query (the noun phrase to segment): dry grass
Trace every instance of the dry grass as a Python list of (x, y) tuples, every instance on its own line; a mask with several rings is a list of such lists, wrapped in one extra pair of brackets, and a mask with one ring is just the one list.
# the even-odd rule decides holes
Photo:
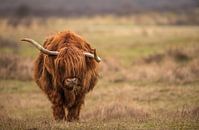
[(115, 59), (111, 58), (106, 58), (102, 64), (101, 70), (102, 74), (101, 77), (105, 80), (116, 83), (119, 82), (131, 82), (140, 81), (161, 82), (174, 83), (181, 84), (185, 84), (193, 82), (198, 82), (199, 72), (199, 65), (198, 67), (199, 62), (198, 51), (199, 51), (198, 47), (194, 48), (190, 47), (186, 48), (182, 48), (172, 49), (172, 48), (167, 50), (162, 53), (158, 53), (140, 58), (140, 59), (133, 61), (131, 65), (127, 67), (124, 67), (120, 62)]
[(126, 79), (134, 81), (135, 80), (146, 80), (162, 82), (173, 83), (178, 83), (182, 84), (185, 83), (196, 82), (198, 81), (199, 73), (199, 68), (198, 66), (199, 62), (197, 52), (198, 54), (198, 48), (192, 48), (191, 50), (189, 49), (173, 49), (169, 50), (164, 53), (151, 55), (144, 58), (133, 63), (130, 69), (132, 73), (126, 75)]
[(1, 37), (0, 38), (0, 45), (2, 48), (6, 48), (13, 49), (16, 54), (19, 47), (16, 43), (15, 41)]
[(90, 112), (86, 113), (82, 116), (83, 119), (90, 120), (101, 120), (108, 121), (114, 119), (121, 119), (133, 117), (134, 118), (137, 120), (145, 120), (148, 115), (148, 114), (141, 109), (135, 109), (135, 106), (131, 106), (130, 104), (126, 104), (117, 102), (111, 102), (108, 104), (100, 105), (99, 107)]
[(128, 129), (136, 128), (137, 129), (141, 128), (144, 129), (165, 129), (176, 128), (189, 129), (198, 127), (197, 123), (199, 118), (197, 102), (199, 101), (197, 95), (199, 91), (194, 85), (176, 86), (161, 84), (159, 86), (146, 84), (139, 85), (134, 83), (113, 83), (109, 84), (100, 82), (97, 88), (93, 92), (88, 95), (81, 114), (81, 121), (76, 123), (57, 122), (53, 121), (49, 102), (46, 97), (33, 82), (22, 82), (10, 80), (11, 81), (1, 81), (0, 90), (0, 116), (1, 114), (0, 123), (2, 129), (65, 129)]
[[(5, 53), (0, 56), (0, 129), (96, 129), (198, 129), (199, 113), (198, 115), (199, 97), (198, 95), (199, 89), (198, 85), (199, 69), (198, 45), (199, 37), (198, 38), (199, 28), (195, 26), (157, 26), (135, 25), (132, 17), (119, 18), (108, 16), (103, 18), (101, 17), (73, 19), (58, 19), (52, 18), (45, 21), (45, 23), (40, 23), (40, 19), (34, 19), (29, 26), (21, 25), (14, 27), (8, 25), (6, 20), (0, 20), (0, 35), (4, 40), (0, 50)], [(32, 60), (39, 52), (26, 44), (21, 44), (16, 50), (16, 54), (13, 50), (21, 37), (30, 37), (42, 42), (46, 36), (58, 31), (61, 31), (65, 29), (71, 29), (87, 38), (93, 47), (97, 48), (99, 54), (103, 59), (101, 65), (100, 78), (99, 82), (92, 92), (87, 95), (81, 114), (81, 121), (76, 123), (58, 122), (53, 121), (52, 113), (50, 104), (46, 97), (31, 79)], [(8, 42), (4, 39), (12, 36), (12, 41)]]
[(0, 58), (0, 79), (10, 79), (27, 80), (32, 80), (33, 60), (29, 58), (22, 58), (18, 56), (12, 55), (1, 55)]

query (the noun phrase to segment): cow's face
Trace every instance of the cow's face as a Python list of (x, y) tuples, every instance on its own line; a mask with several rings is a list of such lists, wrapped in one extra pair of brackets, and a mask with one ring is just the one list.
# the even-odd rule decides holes
[(74, 86), (79, 86), (79, 82), (78, 78), (67, 78), (64, 80), (64, 84), (63, 82), (64, 86), (63, 87), (68, 90), (72, 90), (76, 87)]
[(75, 47), (71, 46), (67, 47), (64, 47), (64, 48), (60, 50), (60, 52), (55, 60), (55, 77), (56, 83), (57, 83), (61, 86), (65, 88), (72, 89), (72, 88), (74, 85), (78, 85), (80, 81), (85, 73), (87, 68), (86, 67), (86, 63), (85, 56), (82, 51)]

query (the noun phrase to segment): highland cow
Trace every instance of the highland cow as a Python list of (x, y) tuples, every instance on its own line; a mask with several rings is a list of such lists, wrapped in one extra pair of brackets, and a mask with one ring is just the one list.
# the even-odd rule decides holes
[[(52, 104), (53, 115), (56, 120), (63, 120), (67, 119), (68, 121), (72, 121), (79, 120), (79, 118), (81, 107), (84, 102), (85, 96), (88, 92), (92, 90), (96, 84), (98, 79), (98, 62), (102, 61), (97, 55), (95, 49), (92, 49), (90, 45), (83, 38), (72, 32), (68, 31), (64, 31), (56, 34), (47, 39), (44, 43), (43, 47), (35, 41), (31, 39), (25, 38), (21, 40), (28, 42), (32, 44), (41, 51), (34, 64), (34, 79), (43, 92), (45, 93)], [(65, 108), (68, 112), (67, 117), (65, 115)]]

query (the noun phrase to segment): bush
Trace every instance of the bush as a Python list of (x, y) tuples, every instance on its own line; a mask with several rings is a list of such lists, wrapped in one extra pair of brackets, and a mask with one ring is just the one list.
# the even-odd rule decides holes
[(4, 55), (0, 56), (0, 79), (9, 79), (26, 80), (32, 80), (32, 68), (33, 68), (32, 64), (32, 60), (30, 59), (25, 59), (17, 56), (11, 55)]

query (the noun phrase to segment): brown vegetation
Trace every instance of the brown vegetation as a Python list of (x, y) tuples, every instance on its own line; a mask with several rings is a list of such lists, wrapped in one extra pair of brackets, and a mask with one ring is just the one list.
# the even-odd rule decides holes
[(136, 63), (134, 63), (132, 68), (135, 72), (134, 75), (129, 76), (130, 79), (147, 79), (155, 81), (164, 81), (172, 83), (187, 83), (191, 82), (198, 81), (199, 72), (199, 68), (198, 66), (199, 62), (197, 52), (198, 52), (198, 48), (194, 48), (190, 49), (171, 49), (165, 52), (166, 53), (152, 55), (142, 59), (142, 60)]
[(15, 41), (5, 38), (0, 36), (0, 45), (1, 49), (8, 49), (12, 51), (12, 52), (16, 54), (17, 53), (18, 53), (19, 46), (18, 45)]
[[(197, 52), (198, 54), (198, 48), (193, 48), (191, 49), (170, 49), (164, 53), (160, 53), (152, 55), (145, 57), (133, 62), (131, 66), (127, 68), (123, 68), (121, 64), (113, 60), (104, 60), (102, 72), (104, 73), (104, 79), (115, 82), (133, 81), (137, 81), (141, 80), (142, 81), (146, 80), (149, 81), (153, 81), (173, 83), (180, 83), (180, 84), (198, 81), (199, 73), (199, 65), (198, 67), (199, 62)], [(113, 74), (114, 72), (114, 76), (109, 76)], [(132, 73), (127, 73), (130, 72)]]
[(32, 64), (32, 59), (26, 58), (22, 58), (18, 56), (10, 55), (1, 55), (0, 58), (0, 79), (9, 79), (26, 80), (32, 80), (32, 71), (33, 69), (32, 70), (33, 65)]
[[(1, 61), (1, 70), (6, 69), (5, 73), (1, 73), (0, 76), (6, 76), (0, 79), (0, 129), (199, 129), (198, 122), (199, 118), (198, 113), (199, 100), (198, 73), (198, 40), (199, 28), (196, 26), (162, 26), (134, 25), (134, 20), (131, 16), (126, 17), (104, 16), (106, 17), (82, 18), (70, 18), (62, 19), (56, 18), (50, 19), (46, 19), (46, 23), (40, 24), (41, 19), (33, 19), (30, 27), (20, 24), (17, 28), (7, 25), (7, 19), (0, 21), (0, 25), (1, 37), (7, 41), (12, 41), (8, 44), (4, 42), (1, 48), (2, 55), (0, 57)], [(81, 110), (80, 121), (70, 123), (63, 121), (57, 122), (52, 119), (53, 116), (50, 107), (51, 103), (31, 79), (31, 66), (33, 60), (28, 58), (38, 55), (38, 50), (31, 48), (29, 45), (23, 44), (15, 48), (19, 41), (23, 37), (31, 37), (41, 42), (46, 35), (49, 35), (64, 28), (69, 28), (80, 33), (90, 41), (94, 47), (98, 48), (98, 51), (102, 57), (101, 67), (99, 72), (100, 79), (94, 90), (86, 95), (85, 105)], [(156, 20), (163, 20), (173, 21), (173, 19), (161, 17), (152, 17)], [(71, 78), (65, 81), (65, 85), (72, 82), (76, 85), (76, 79)], [(140, 23), (144, 22), (149, 23), (148, 19), (141, 19)], [(27, 67), (17, 67), (15, 66), (26, 65)], [(30, 79), (24, 81), (28, 76)], [(16, 53), (11, 51), (16, 49)], [(79, 85), (76, 89), (78, 92)]]
[(134, 106), (130, 106), (130, 104), (126, 104), (117, 102), (111, 102), (110, 104), (102, 105), (97, 108), (94, 110), (90, 112), (85, 113), (82, 118), (86, 119), (87, 120), (96, 120), (94, 119), (100, 120), (104, 120), (109, 121), (107, 120), (117, 119), (128, 118), (133, 117), (134, 119), (141, 120), (145, 120), (148, 116), (149, 118), (149, 114), (141, 109), (135, 109), (135, 107)]

